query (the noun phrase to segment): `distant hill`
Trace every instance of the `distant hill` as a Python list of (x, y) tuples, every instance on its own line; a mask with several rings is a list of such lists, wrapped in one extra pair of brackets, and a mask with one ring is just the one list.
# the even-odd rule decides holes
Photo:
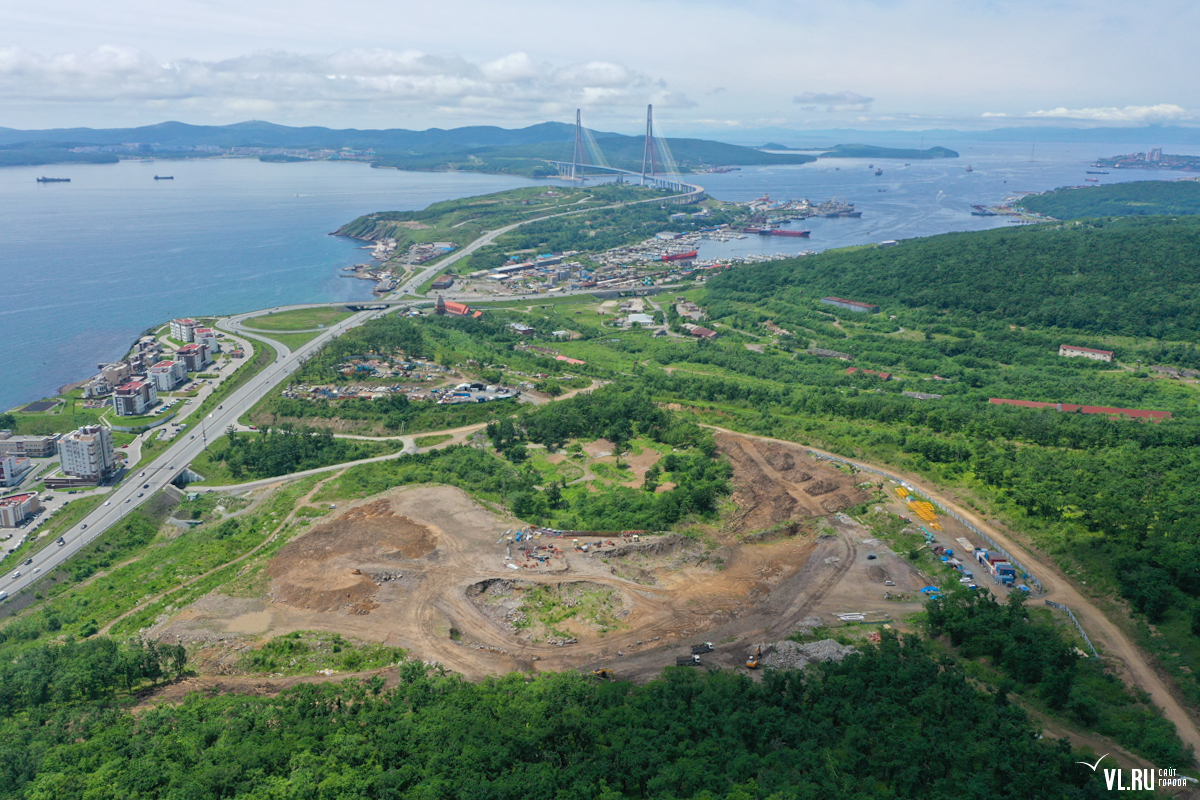
[[(514, 130), (485, 126), (415, 131), (400, 129), (378, 130), (338, 130), (321, 127), (294, 128), (258, 121), (221, 126), (196, 126), (173, 122), (135, 128), (97, 130), (84, 128), (26, 131), (0, 128), (0, 166), (88, 161), (116, 161), (118, 156), (108, 153), (72, 153), (69, 148), (81, 146), (101, 147), (139, 143), (143, 152), (165, 157), (200, 155), (184, 148), (194, 147), (234, 147), (374, 150), (374, 165), (412, 170), (459, 170), (509, 173), (541, 178), (555, 173), (545, 160), (570, 160), (575, 133), (574, 125), (549, 122)], [(752, 148), (698, 139), (672, 139), (667, 142), (682, 172), (692, 172), (707, 166), (804, 163), (814, 160), (812, 156), (796, 154), (768, 154)], [(610, 165), (640, 171), (644, 140), (642, 136), (626, 136), (610, 132), (591, 131)], [(280, 160), (287, 156), (267, 155), (267, 159)]]
[(1200, 213), (1200, 182), (1190, 179), (1169, 181), (1143, 181), (1086, 187), (1065, 187), (1041, 194), (1028, 196), (1022, 199), (1019, 205), (1025, 209), (1063, 220), (1093, 217), (1165, 215), (1191, 215)]
[(960, 157), (958, 152), (939, 146), (926, 149), (900, 149), (861, 144), (841, 144), (819, 154), (818, 158), (863, 158), (920, 160), (950, 158)]
[[(175, 146), (204, 145), (223, 147), (346, 147), (435, 152), (440, 150), (527, 144), (551, 141), (571, 141), (574, 135), (574, 126), (556, 122), (547, 122), (519, 129), (507, 129), (491, 126), (474, 126), (451, 129), (432, 128), (422, 131), (401, 129), (367, 130), (348, 129), (340, 130), (321, 127), (289, 127), (262, 121), (250, 121), (222, 126), (199, 126), (173, 122), (133, 128), (102, 129), (80, 128), (40, 130), (18, 130), (0, 127), (0, 145), (30, 142), (112, 145), (132, 142)], [(601, 138), (617, 134), (593, 131), (594, 137)]]

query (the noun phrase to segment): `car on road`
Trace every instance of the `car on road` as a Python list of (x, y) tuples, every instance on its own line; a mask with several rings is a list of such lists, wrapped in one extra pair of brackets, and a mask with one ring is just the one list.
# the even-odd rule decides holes
[(144, 496), (144, 492), (139, 492), (137, 495), (139, 498)]
[(105, 507), (106, 506), (111, 505), (111, 500), (108, 500), (104, 502)]
[(223, 409), (223, 405), (219, 405), (218, 407), (218, 411), (219, 410)]
[(12, 579), (16, 579), (20, 577), (21, 576), (21, 572), (20, 571), (16, 571), (11, 575)]
[(85, 523), (80, 526), (81, 531), (82, 530), (87, 528), (87, 524)]
[(38, 567), (33, 570), (34, 575), (40, 573), (40, 567)]
[(32, 564), (32, 558), (29, 558), (24, 562), (26, 566)]
[(146, 484), (144, 484), (143, 489), (147, 489), (150, 488), (148, 483)]
[(194, 434), (192, 435), (190, 435), (189, 438), (190, 440), (194, 440)]
[(133, 498), (127, 498), (125, 501), (125, 503), (127, 503), (131, 502), (131, 499)]
[(146, 473), (144, 471), (140, 473), (139, 477), (144, 477)]
[(65, 544), (65, 542), (64, 538), (60, 536), (57, 540), (57, 546), (61, 546)]

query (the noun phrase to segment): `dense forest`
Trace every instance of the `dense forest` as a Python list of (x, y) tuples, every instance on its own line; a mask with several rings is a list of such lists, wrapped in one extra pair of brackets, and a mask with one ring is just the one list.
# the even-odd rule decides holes
[(708, 283), (711, 299), (763, 305), (769, 313), (786, 314), (789, 307), (811, 307), (812, 299), (833, 295), (880, 305), (883, 309), (918, 309), (964, 319), (1058, 328), (1086, 332), (1162, 338), (1190, 337), (1200, 328), (1200, 219), (1151, 217), (1104, 220), (943, 235), (908, 241), (894, 247), (835, 250), (722, 274)]
[[(1103, 783), (1082, 767), (1066, 741), (1039, 740), (1022, 710), (1001, 690), (993, 695), (976, 688), (963, 671), (918, 638), (885, 634), (882, 643), (838, 663), (823, 663), (807, 673), (767, 671), (759, 681), (728, 673), (673, 668), (647, 686), (599, 682), (574, 674), (514, 675), (472, 684), (409, 661), (400, 668), (400, 685), (385, 691), (383, 679), (302, 685), (275, 697), (193, 695), (180, 705), (157, 705), (130, 714), (125, 703), (109, 697), (30, 697), (0, 716), (0, 798), (136, 797), (189, 798), (413, 798), (458, 797), (510, 799), (727, 798), (731, 799), (948, 798), (1080, 800), (1103, 797)], [(121, 661), (121, 651), (100, 641), (86, 648), (95, 660)], [(49, 654), (39, 649), (7, 669), (12, 673), (31, 671)]]
[(1027, 210), (1064, 220), (1094, 217), (1166, 215), (1190, 215), (1200, 213), (1200, 182), (1191, 179), (1168, 181), (1143, 181), (1111, 184), (1087, 187), (1066, 187), (1023, 198), (1019, 205)]

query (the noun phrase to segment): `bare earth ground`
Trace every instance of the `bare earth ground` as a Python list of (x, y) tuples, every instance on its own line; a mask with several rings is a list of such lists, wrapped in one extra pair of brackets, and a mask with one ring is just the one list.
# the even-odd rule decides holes
[[(264, 597), (240, 600), (214, 592), (156, 628), (157, 637), (189, 644), (206, 670), (229, 674), (241, 653), (261, 640), (297, 630), (321, 630), (409, 649), (414, 657), (439, 663), (472, 679), (510, 671), (560, 670), (610, 665), (624, 678), (649, 679), (696, 641), (709, 640), (719, 645), (704, 663), (743, 667), (750, 643), (783, 638), (800, 627), (840, 625), (839, 613), (868, 613), (868, 619), (898, 618), (920, 608), (919, 589), (926, 582), (905, 560), (890, 552), (848, 517), (834, 518), (823, 536), (813, 532), (811, 520), (865, 499), (852, 477), (805, 455), (800, 447), (781, 443), (766, 447), (740, 436), (721, 436), (721, 447), (734, 460), (736, 500), (748, 505), (721, 534), (725, 542), (707, 545), (680, 536), (606, 537), (614, 545), (595, 549), (596, 537), (583, 538), (591, 553), (573, 551), (571, 539), (534, 539), (531, 544), (559, 548), (543, 565), (527, 559), (517, 544), (500, 541), (520, 522), (495, 514), (459, 490), (443, 486), (406, 487), (355, 503), (283, 548), (268, 565), (270, 588)], [(790, 520), (797, 523), (759, 544), (739, 543), (736, 536)], [(575, 609), (575, 615), (551, 620), (534, 607), (534, 598), (551, 598), (556, 610)], [(884, 580), (897, 584), (886, 590), (907, 600), (884, 600)]]

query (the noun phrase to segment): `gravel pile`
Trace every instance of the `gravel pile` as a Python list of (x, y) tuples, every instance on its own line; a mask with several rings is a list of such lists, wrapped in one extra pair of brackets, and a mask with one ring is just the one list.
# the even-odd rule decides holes
[(765, 668), (783, 669), (801, 669), (814, 662), (821, 661), (839, 661), (849, 654), (855, 652), (854, 647), (844, 646), (831, 639), (826, 639), (803, 644), (790, 641), (784, 641), (763, 645), (764, 656), (761, 663)]

